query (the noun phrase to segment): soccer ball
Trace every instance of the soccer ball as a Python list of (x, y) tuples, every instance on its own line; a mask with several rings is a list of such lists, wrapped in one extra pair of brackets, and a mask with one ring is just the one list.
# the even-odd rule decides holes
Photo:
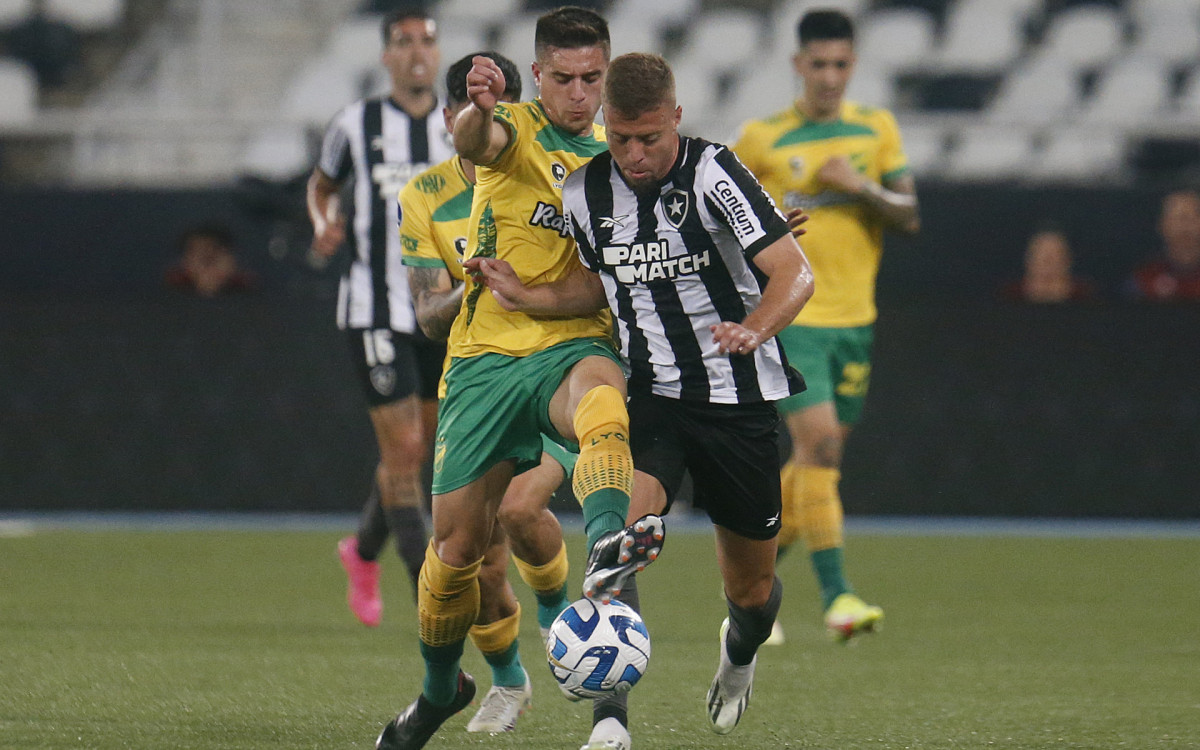
[(584, 598), (573, 603), (562, 612), (551, 625), (547, 642), (547, 656), (551, 671), (563, 693), (571, 700), (593, 699), (616, 693), (627, 693), (646, 671), (651, 649), (649, 635), (642, 618), (629, 606), (616, 600), (604, 603)]

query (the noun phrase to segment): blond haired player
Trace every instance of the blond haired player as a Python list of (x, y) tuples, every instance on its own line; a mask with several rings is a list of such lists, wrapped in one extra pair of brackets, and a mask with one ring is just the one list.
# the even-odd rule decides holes
[[(826, 628), (839, 641), (876, 628), (884, 612), (857, 597), (846, 578), (843, 565), (843, 511), (838, 489), (843, 448), (847, 434), (860, 415), (869, 382), (871, 348), (876, 311), (874, 295), (885, 227), (915, 234), (919, 227), (917, 199), (896, 123), (889, 111), (844, 100), (855, 61), (853, 24), (848, 16), (834, 9), (806, 12), (797, 25), (800, 48), (794, 57), (795, 70), (804, 83), (803, 95), (789, 108), (767, 118), (746, 123), (733, 149), (784, 210), (808, 212), (804, 245), (814, 273), (817, 291), (792, 324), (780, 334), (789, 359), (803, 373), (809, 390), (779, 403), (792, 439), (793, 453), (782, 472), (783, 508), (780, 550), (801, 537), (805, 541), (820, 587)], [(778, 628), (773, 641), (783, 639)]]

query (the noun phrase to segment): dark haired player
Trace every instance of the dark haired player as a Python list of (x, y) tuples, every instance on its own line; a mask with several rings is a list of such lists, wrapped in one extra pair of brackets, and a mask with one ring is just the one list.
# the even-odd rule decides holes
[[(355, 616), (365, 625), (378, 626), (382, 616), (378, 557), (390, 534), (394, 537), (415, 589), (427, 539), (422, 516), (421, 470), (436, 423), (436, 390), (446, 346), (427, 339), (418, 328), (400, 255), (395, 195), (413, 174), (454, 155), (433, 88), (440, 59), (435, 22), (422, 8), (393, 11), (383, 19), (381, 60), (391, 79), (390, 95), (355, 101), (336, 114), (325, 132), (320, 159), (307, 184), (307, 209), (314, 228), (313, 249), (330, 257), (346, 244), (352, 256), (339, 285), (337, 324), (344, 331), (365, 393), (380, 453), (373, 486), (356, 534), (340, 541), (337, 551), (348, 578), (348, 603)], [(348, 234), (339, 194), (345, 183), (353, 183), (353, 221)]]
[[(624, 376), (610, 337), (610, 317), (599, 309), (579, 316), (534, 317), (504, 309), (469, 275), (464, 284), (462, 307), (450, 331), (446, 394), (441, 403), (434, 460), (433, 536), (421, 570), (418, 597), (421, 651), (426, 667), (422, 694), (380, 733), (378, 748), (421, 748), (445, 720), (468, 705), (475, 693), (474, 679), (460, 669), (463, 643), (480, 607), (479, 574), (501, 502), (512, 478), (540, 464), (543, 436), (580, 447), (572, 487), (582, 505), (590, 551), (584, 592), (599, 599), (617, 594), (631, 574), (657, 557), (664, 533), (661, 519), (651, 516), (625, 527), (633, 476)], [(466, 80), (470, 103), (455, 120), (454, 141), (458, 153), (476, 165), (476, 179), (466, 257), (502, 257), (530, 278), (557, 279), (580, 265), (562, 218), (561, 185), (567, 174), (605, 150), (602, 129), (594, 124), (610, 48), (607, 23), (594, 11), (568, 6), (540, 16), (536, 27), (533, 75), (540, 92), (536, 100), (511, 106), (499, 102), (506, 85), (503, 71), (489, 58), (477, 56)], [(624, 704), (599, 702), (593, 712), (596, 723), (589, 745), (605, 746), (610, 735), (628, 747)]]
[[(493, 683), (467, 727), (467, 732), (510, 732), (531, 701), (531, 683), (521, 663), (517, 645), (522, 610), (507, 578), (509, 543), (518, 572), (537, 594), (539, 625), (545, 630), (567, 605), (568, 562), (560, 525), (547, 506), (553, 493), (572, 472), (576, 455), (544, 438), (541, 464), (513, 479), (501, 504), (496, 526), (480, 572), (480, 612), (468, 634), (490, 665)], [(416, 175), (400, 193), (402, 248), (419, 324), (432, 340), (445, 340), (462, 303), (462, 254), (465, 248), (475, 179), (474, 164), (457, 155)], [(468, 103), (465, 78), (475, 55), (490, 57), (504, 73), (508, 85), (501, 98), (508, 103), (521, 100), (521, 79), (514, 63), (495, 52), (481, 52), (463, 57), (450, 66), (445, 77), (447, 101), (442, 113), (450, 130), (455, 117)]]
[[(790, 359), (804, 374), (809, 389), (780, 403), (793, 444), (793, 454), (783, 469), (781, 552), (799, 538), (805, 541), (819, 584), (825, 627), (840, 642), (876, 628), (884, 612), (856, 595), (845, 577), (843, 562), (843, 510), (838, 488), (844, 443), (849, 430), (861, 414), (869, 382), (876, 305), (874, 295), (885, 227), (913, 234), (919, 227), (917, 199), (895, 119), (889, 111), (843, 99), (855, 62), (853, 23), (837, 9), (806, 12), (797, 25), (799, 49), (794, 58), (795, 71), (804, 82), (804, 94), (787, 109), (767, 118), (746, 123), (733, 149), (785, 211), (802, 209), (810, 215), (803, 244), (812, 265), (817, 290), (811, 301), (779, 336)], [(782, 641), (781, 629), (773, 640)]]

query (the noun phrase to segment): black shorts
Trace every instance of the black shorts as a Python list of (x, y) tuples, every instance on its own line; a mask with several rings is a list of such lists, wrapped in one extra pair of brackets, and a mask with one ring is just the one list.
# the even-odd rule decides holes
[(436, 400), (446, 349), (446, 344), (386, 329), (349, 329), (345, 331), (358, 378), (371, 407), (381, 406), (399, 401), (417, 393), (422, 400)]
[(752, 539), (771, 539), (778, 533), (781, 507), (780, 462), (777, 444), (780, 418), (774, 403), (740, 404), (717, 404), (688, 402), (659, 396), (633, 394), (629, 401), (631, 448), (635, 469), (653, 475), (666, 489), (669, 507), (680, 487), (686, 469), (691, 472), (694, 488), (694, 506), (705, 510), (713, 523)]

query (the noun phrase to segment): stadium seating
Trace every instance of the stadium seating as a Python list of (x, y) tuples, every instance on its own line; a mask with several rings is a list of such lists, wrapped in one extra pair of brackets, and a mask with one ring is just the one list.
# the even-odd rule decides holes
[(1171, 83), (1168, 67), (1160, 59), (1135, 57), (1127, 57), (1115, 62), (1102, 73), (1095, 91), (1083, 105), (1081, 113), (1082, 119), (1087, 123), (1136, 127), (1139, 122), (1164, 114), (1169, 104)]
[(1033, 147), (1028, 134), (1012, 127), (974, 124), (964, 127), (957, 132), (957, 143), (947, 155), (944, 174), (950, 178), (967, 181), (986, 181), (1024, 178), (1033, 156)]
[[(1140, 141), (1165, 138), (1200, 143), (1200, 5), (1194, 0), (821, 0), (608, 0), (602, 4), (612, 32), (614, 54), (638, 50), (664, 53), (676, 68), (686, 131), (716, 140), (729, 140), (741, 122), (781, 109), (799, 90), (791, 69), (797, 18), (814, 5), (841, 8), (857, 22), (858, 64), (847, 95), (854, 100), (891, 108), (898, 117), (916, 171), (949, 179), (1007, 178), (1018, 153), (1033, 179), (1080, 179), (1097, 174), (1133, 176), (1131, 156)], [(236, 127), (245, 164), (262, 172), (274, 153), (291, 171), (299, 149), (343, 102), (387, 87), (379, 64), (379, 4), (350, 0), (311, 1), (307, 14), (288, 11), (286, 24), (308, 23), (309, 30), (286, 39), (317, 39), (309, 48), (288, 48), (280, 36), (277, 66), (290, 72), (264, 113), (259, 88), (233, 99), (230, 120), (278, 119), (277, 127)], [(530, 68), (534, 25), (543, 5), (531, 0), (429, 0), (439, 22), (444, 64), (469, 51), (493, 47), (513, 58), (522, 72), (527, 96), (535, 95)], [(91, 36), (119, 31), (133, 0), (45, 0), (45, 13)], [(33, 12), (34, 0), (0, 0), (0, 31), (14, 27)], [(38, 119), (37, 99), (21, 94), (2, 114), (7, 122)], [(181, 45), (158, 64), (160, 70), (187, 70), (195, 50)], [(263, 17), (275, 17), (300, 0), (260, 0)], [(198, 24), (187, 3), (170, 6), (183, 23)], [(223, 45), (252, 44), (256, 35), (223, 34)], [(1082, 133), (1096, 138), (1094, 150), (1070, 142)], [(6, 66), (6, 84), (22, 92), (19, 76)], [(187, 87), (171, 96), (154, 91), (161, 101), (178, 102)], [(225, 16), (235, 15), (235, 0), (222, 0)], [(115, 102), (146, 99), (135, 90)], [(163, 52), (143, 51), (147, 60)]]
[(0, 109), (0, 125), (28, 124), (33, 122), (38, 109), (38, 96), (36, 75), (28, 65), (15, 59), (0, 57), (0, 102), (5, 103)]
[(1118, 130), (1101, 126), (1056, 125), (1047, 133), (1037, 158), (1028, 167), (1028, 175), (1032, 180), (1083, 182), (1092, 180), (1117, 178), (1125, 155), (1125, 140)]
[(120, 22), (125, 11), (125, 0), (44, 0), (45, 13), (48, 17), (68, 23), (83, 33), (98, 33), (115, 29)]
[(962, 0), (950, 10), (942, 42), (935, 57), (935, 65), (942, 70), (979, 72), (1002, 72), (1021, 52), (1024, 42), (1020, 22), (1020, 11), (1008, 4), (982, 0)]
[(34, 5), (33, 0), (0, 0), (0, 30), (6, 30), (14, 26), (28, 18), (33, 11)]

